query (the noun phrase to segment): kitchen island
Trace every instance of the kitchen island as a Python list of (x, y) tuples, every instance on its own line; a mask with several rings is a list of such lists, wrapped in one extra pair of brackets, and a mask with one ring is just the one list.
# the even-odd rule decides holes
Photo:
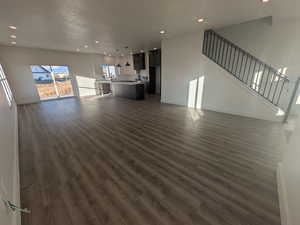
[(146, 97), (144, 96), (145, 94), (144, 83), (140, 81), (112, 81), (111, 83), (113, 96), (120, 97), (137, 100), (142, 100)]

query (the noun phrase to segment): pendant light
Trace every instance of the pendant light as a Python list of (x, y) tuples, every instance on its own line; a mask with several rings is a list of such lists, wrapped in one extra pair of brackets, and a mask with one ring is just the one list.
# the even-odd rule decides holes
[[(127, 56), (127, 61), (125, 65), (127, 67), (131, 66), (129, 62), (128, 58)], [(129, 57), (129, 54), (128, 55)]]
[(120, 57), (122, 56), (118, 56), (118, 61), (119, 61), (117, 65), (116, 66), (116, 67), (121, 68), (122, 67), (120, 63)]
[[(129, 62), (128, 58), (127, 56), (127, 61), (125, 65), (127, 67), (131, 66)], [(127, 45), (125, 48), (128, 52), (129, 48)], [(128, 55), (129, 57), (129, 52)]]
[(118, 62), (119, 60), (118, 64), (115, 65), (116, 67), (121, 68), (122, 67), (120, 63), (120, 58), (121, 56), (120, 49), (116, 49), (116, 53), (117, 53), (116, 57), (118, 57)]

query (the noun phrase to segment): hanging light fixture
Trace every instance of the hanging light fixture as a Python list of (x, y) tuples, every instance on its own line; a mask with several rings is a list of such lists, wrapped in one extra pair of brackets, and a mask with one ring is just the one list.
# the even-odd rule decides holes
[(125, 65), (127, 67), (131, 66), (130, 65), (128, 58), (129, 54), (128, 53), (127, 60), (127, 61)]
[(118, 62), (119, 60), (118, 64), (115, 65), (116, 67), (121, 68), (122, 67), (120, 63), (120, 58), (121, 56), (120, 49), (116, 49), (117, 55), (116, 57), (118, 57)]
[[(127, 61), (125, 65), (126, 67), (132, 66), (130, 64), (128, 59), (128, 56), (127, 56)], [(125, 49), (128, 51), (129, 47), (128, 46), (125, 46)], [(128, 55), (129, 55), (129, 54)]]

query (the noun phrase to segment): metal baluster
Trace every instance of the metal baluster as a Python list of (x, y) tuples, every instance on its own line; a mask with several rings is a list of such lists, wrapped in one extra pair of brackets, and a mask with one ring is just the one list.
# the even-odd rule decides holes
[(210, 43), (208, 55), (210, 59), (211, 58), (213, 49), (213, 41), (214, 37), (212, 32), (210, 32)]
[(202, 53), (205, 54), (206, 54), (207, 40), (207, 31), (205, 31), (204, 34), (204, 38), (202, 48)]
[(228, 52), (229, 44), (226, 42), (226, 48), (225, 61), (224, 66), (227, 70), (227, 66)]
[(228, 67), (228, 71), (230, 71), (231, 73), (230, 66), (231, 68), (231, 63), (232, 55), (233, 47), (230, 43), (230, 54)]
[(217, 60), (217, 64), (221, 65), (220, 64), (219, 62), (221, 57), (222, 42), (222, 38), (219, 37), (218, 52)]
[(219, 40), (217, 50), (218, 51), (217, 54), (217, 60), (216, 58), (217, 64), (221, 65), (220, 64), (219, 61), (221, 53), (222, 40), (219, 36)]
[(285, 84), (286, 80), (284, 79), (282, 84), (281, 87), (278, 98), (276, 105), (280, 104), (279, 103), (279, 99), (280, 100), (283, 89), (283, 88)]
[(257, 85), (258, 87), (257, 81), (259, 78), (260, 71), (261, 67), (262, 64), (260, 62), (259, 67), (256, 77), (254, 84), (255, 86), (255, 91), (257, 91)]
[[(244, 54), (245, 56), (244, 52), (242, 52), (242, 56), (240, 68), (239, 73), (239, 78), (241, 78), (241, 74), (243, 64), (244, 60)], [(241, 80), (243, 79), (239, 79)]]
[(206, 41), (206, 37), (207, 33), (205, 31), (204, 33), (204, 37), (202, 47), (202, 53), (205, 54)]
[(214, 34), (212, 32), (212, 41), (211, 46), (210, 55), (209, 55), (212, 60), (214, 50), (214, 46), (215, 38)]
[(215, 45), (213, 57), (213, 59), (216, 63), (217, 54), (218, 50), (218, 45), (219, 39), (217, 35), (215, 35), (216, 40), (215, 41)]
[(247, 66), (249, 57), (246, 53), (246, 60), (243, 74), (242, 79), (244, 82), (244, 78)]
[(263, 80), (266, 66), (266, 64), (264, 64), (264, 68), (262, 73), (260, 82), (259, 83), (259, 87), (258, 91), (260, 94), (261, 85), (262, 87), (263, 82), (264, 78)]
[(246, 83), (247, 83), (248, 86), (249, 78), (250, 73), (253, 60), (252, 56), (250, 56), (249, 70), (248, 70)]
[(268, 68), (268, 73), (266, 82), (263, 94), (264, 97), (265, 95), (265, 93), (267, 85), (269, 81), (269, 79), (270, 71), (271, 71), (269, 67)]
[(214, 55), (214, 59), (215, 63), (217, 63), (218, 49), (219, 51), (218, 47), (219, 43), (219, 38), (216, 34), (216, 47)]
[(209, 32), (207, 32), (207, 40), (206, 53), (207, 57), (208, 56), (210, 48), (211, 37), (211, 33)]
[(251, 79), (250, 86), (252, 89), (253, 83), (253, 76), (254, 76), (257, 63), (258, 62), (254, 59), (255, 62), (252, 74)]
[(235, 77), (235, 74), (233, 72), (235, 61), (236, 49), (233, 45), (234, 51), (233, 62), (232, 65), (231, 72)]
[[(279, 83), (281, 79), (281, 76), (278, 75), (278, 78), (275, 90), (273, 95), (272, 102), (273, 103), (274, 103), (274, 99), (276, 94)], [(281, 75), (281, 74), (280, 73), (280, 75)]]
[(268, 94), (267, 99), (269, 99), (271, 101), (269, 97), (273, 86), (274, 78), (277, 72), (275, 71), (271, 71), (273, 72), (272, 76), (271, 83)]
[(207, 32), (207, 44), (206, 51), (206, 55), (209, 56), (210, 49), (211, 39), (212, 39), (211, 36), (211, 32)]
[(225, 47), (226, 44), (224, 39), (222, 40), (223, 46), (222, 51), (221, 60), (220, 64), (224, 67), (223, 60), (224, 59)]
[(238, 73), (237, 75), (237, 70), (239, 65), (240, 53), (241, 53), (239, 49), (238, 50), (237, 60), (235, 68), (235, 72), (234, 72), (237, 78), (239, 78)]

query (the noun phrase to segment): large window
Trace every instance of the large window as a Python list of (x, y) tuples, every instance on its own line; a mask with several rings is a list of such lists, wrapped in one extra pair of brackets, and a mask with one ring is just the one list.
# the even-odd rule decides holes
[(108, 79), (111, 78), (115, 78), (117, 74), (116, 71), (116, 67), (113, 65), (104, 65), (100, 66), (102, 67), (103, 75), (106, 76), (104, 77)]
[(11, 106), (13, 101), (13, 96), (10, 88), (6, 77), (1, 64), (0, 65), (0, 81), (5, 93), (9, 106)]
[(65, 97), (69, 96), (73, 96), (73, 90), (71, 78), (68, 66), (43, 65), (32, 65), (31, 68), (32, 74), (41, 100), (45, 100), (53, 98)]

